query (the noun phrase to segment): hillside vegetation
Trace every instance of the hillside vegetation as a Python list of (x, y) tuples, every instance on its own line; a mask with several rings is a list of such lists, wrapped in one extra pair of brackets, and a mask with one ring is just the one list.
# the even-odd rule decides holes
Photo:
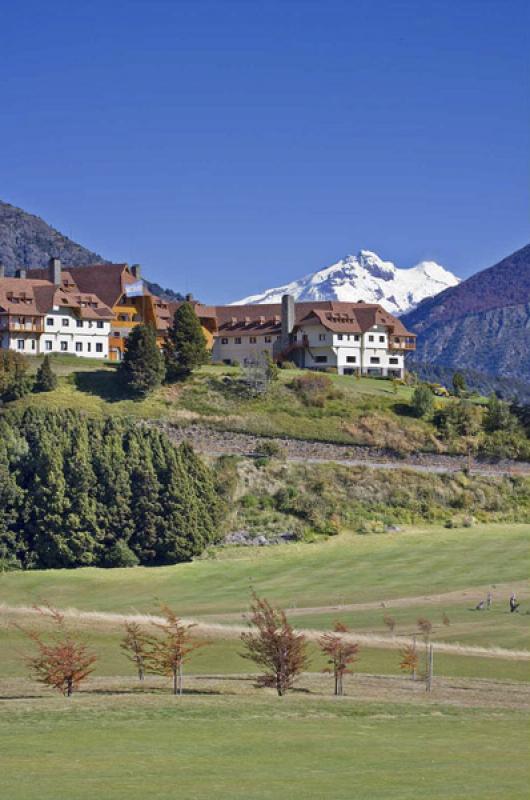
[[(278, 380), (272, 383), (266, 393), (256, 394), (249, 386), (244, 371), (237, 367), (207, 366), (195, 372), (188, 381), (162, 387), (141, 401), (128, 396), (112, 365), (105, 365), (58, 356), (51, 360), (60, 379), (56, 391), (24, 396), (13, 404), (18, 408), (35, 407), (50, 409), (71, 408), (97, 416), (111, 415), (158, 421), (185, 428), (192, 423), (222, 431), (243, 432), (260, 436), (360, 445), (391, 451), (403, 455), (420, 451), (436, 453), (467, 453), (470, 448), (489, 457), (506, 457), (530, 459), (530, 440), (521, 423), (515, 417), (509, 430), (485, 431), (481, 428), (485, 399), (475, 396), (468, 399), (434, 397), (431, 412), (420, 417), (414, 407), (414, 387), (389, 380), (318, 374), (292, 369), (279, 370)], [(37, 370), (39, 359), (31, 359), (31, 371)]]

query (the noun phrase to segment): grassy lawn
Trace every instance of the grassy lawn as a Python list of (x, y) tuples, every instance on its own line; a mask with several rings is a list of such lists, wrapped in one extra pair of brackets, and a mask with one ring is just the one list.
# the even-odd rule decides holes
[[(378, 535), (345, 534), (312, 544), (293, 544), (264, 548), (228, 548), (217, 551), (215, 557), (197, 560), (191, 563), (159, 568), (50, 570), (0, 574), (0, 599), (8, 605), (25, 605), (46, 600), (60, 607), (74, 607), (85, 610), (153, 612), (162, 600), (171, 604), (183, 615), (194, 616), (247, 610), (252, 586), (273, 601), (288, 607), (315, 607), (388, 600), (524, 580), (528, 577), (530, 524), (482, 524), (470, 529), (451, 529), (435, 526)], [(470, 603), (462, 602), (464, 616)]]
[(209, 693), (177, 699), (166, 694), (107, 696), (105, 690), (67, 700), (60, 698), (16, 700), (0, 709), (0, 751), (2, 755), (2, 791), (8, 800), (86, 800), (98, 797), (113, 800), (144, 798), (195, 800), (274, 799), (309, 800), (367, 798), (378, 800), (412, 800), (427, 797), (442, 800), (491, 800), (509, 797), (514, 800), (526, 797), (528, 770), (525, 750), (527, 717), (516, 710), (468, 708), (438, 705), (361, 702), (298, 694), (279, 699), (265, 693), (236, 694), (227, 686), (217, 695), (218, 687), (213, 683)]

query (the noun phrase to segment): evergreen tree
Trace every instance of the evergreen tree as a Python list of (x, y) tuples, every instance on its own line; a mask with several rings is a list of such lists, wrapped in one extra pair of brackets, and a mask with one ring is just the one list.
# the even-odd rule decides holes
[(119, 421), (109, 418), (105, 422), (102, 428), (94, 421), (91, 426), (93, 465), (96, 477), (96, 512), (98, 528), (101, 532), (100, 541), (101, 563), (106, 566), (114, 566), (106, 558), (118, 540), (128, 543), (135, 529), (131, 508), (131, 496), (130, 473), (123, 444), (123, 426)]
[(23, 567), (56, 568), (92, 564), (106, 567), (166, 563), (189, 560), (215, 540), (220, 519), (219, 501), (212, 472), (187, 445), (176, 449), (165, 435), (146, 426), (139, 426), (130, 421), (89, 419), (71, 411), (50, 412), (39, 409), (28, 409), (21, 413), (9, 413), (0, 418), (0, 561), (5, 565), (20, 563)]
[(28, 393), (31, 387), (31, 379), (27, 377), (28, 361), (22, 354), (8, 350), (4, 350), (0, 349), (0, 400), (7, 401), (18, 399)]
[(194, 308), (190, 302), (183, 302), (175, 312), (172, 324), (169, 329), (163, 346), (166, 369), (166, 375), (168, 382), (188, 377), (194, 369), (208, 362), (209, 356), (206, 339)]
[(18, 507), (23, 494), (17, 485), (14, 474), (10, 470), (10, 465), (6, 447), (0, 435), (0, 571), (18, 564), (21, 556), (21, 536), (17, 531)]
[(33, 392), (46, 392), (53, 391), (57, 386), (57, 377), (52, 369), (50, 357), (46, 355), (37, 372), (35, 382), (33, 388)]
[(123, 360), (120, 365), (118, 376), (124, 380), (131, 393), (141, 396), (145, 396), (161, 385), (165, 375), (164, 359), (156, 341), (156, 332), (151, 325), (142, 324), (135, 327), (128, 336)]
[(134, 521), (135, 529), (130, 541), (130, 547), (143, 564), (156, 562), (158, 532), (165, 516), (162, 509), (159, 496), (160, 488), (156, 472), (153, 466), (149, 438), (146, 430), (142, 431), (137, 428), (129, 432), (127, 454), (130, 471), (131, 491), (131, 514)]
[(464, 395), (467, 390), (467, 386), (464, 374), (460, 372), (455, 372), (452, 379), (453, 389), (455, 394), (460, 397)]

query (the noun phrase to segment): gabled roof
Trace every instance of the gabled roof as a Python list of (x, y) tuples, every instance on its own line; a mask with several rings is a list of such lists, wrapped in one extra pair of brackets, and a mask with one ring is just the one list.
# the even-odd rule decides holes
[(136, 278), (132, 274), (127, 264), (104, 263), (91, 265), (83, 267), (73, 267), (66, 269), (82, 292), (96, 292), (98, 297), (102, 300), (104, 304), (111, 308), (116, 305), (125, 291), (125, 287), (129, 284), (136, 282)]
[(42, 316), (52, 311), (55, 305), (59, 308), (68, 308), (76, 312), (80, 318), (93, 319), (111, 319), (113, 314), (110, 308), (103, 303), (94, 293), (81, 293), (76, 285), (69, 290), (55, 286), (51, 281), (30, 277), (28, 278), (8, 278), (0, 279), (0, 311), (11, 314), (24, 315)]
[[(378, 325), (389, 328), (392, 335), (412, 336), (398, 319), (377, 304), (353, 303), (334, 301), (303, 301), (295, 304), (295, 328), (303, 322), (321, 324), (331, 331), (341, 333), (363, 333)], [(248, 305), (216, 306), (219, 334), (226, 335), (231, 331), (246, 332), (250, 333), (262, 326), (268, 327), (272, 332), (279, 332), (281, 328), (281, 304), (246, 304)]]

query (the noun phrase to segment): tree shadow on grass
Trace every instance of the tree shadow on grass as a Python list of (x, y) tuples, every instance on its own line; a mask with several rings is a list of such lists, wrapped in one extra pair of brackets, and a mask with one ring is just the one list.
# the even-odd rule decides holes
[(119, 375), (116, 371), (104, 370), (94, 370), (96, 371), (78, 372), (73, 375), (74, 384), (79, 391), (92, 395), (110, 403), (131, 399), (136, 399), (125, 387)]
[[(135, 688), (119, 688), (99, 689), (95, 688), (91, 689), (83, 689), (82, 694), (98, 696), (129, 695), (139, 696), (150, 695), (165, 696), (169, 694), (174, 695), (170, 687), (164, 687), (140, 686)], [(207, 689), (193, 689), (184, 687), (183, 692), (183, 696), (217, 696), (225, 694), (219, 690)]]
[(413, 408), (410, 404), (399, 402), (397, 402), (392, 405), (392, 409), (397, 415), (418, 419)]

